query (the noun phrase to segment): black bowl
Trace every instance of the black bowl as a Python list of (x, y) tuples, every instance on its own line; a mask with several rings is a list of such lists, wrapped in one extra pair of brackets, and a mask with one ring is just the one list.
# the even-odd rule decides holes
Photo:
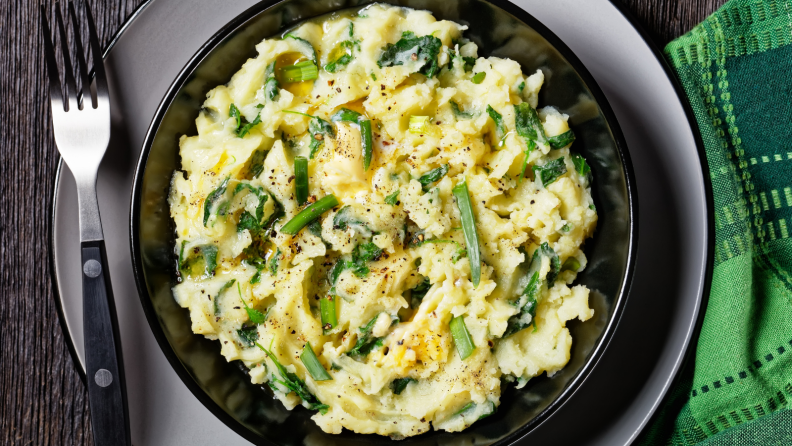
[[(390, 443), (388, 438), (344, 432), (340, 435), (325, 434), (309, 419), (312, 413), (301, 407), (289, 412), (264, 387), (252, 384), (244, 368), (221, 357), (219, 344), (192, 333), (188, 311), (176, 305), (170, 288), (175, 285), (174, 224), (170, 217), (167, 199), (172, 172), (179, 167), (178, 138), (184, 134), (196, 134), (195, 120), (209, 90), (228, 81), (247, 59), (256, 55), (253, 45), (303, 20), (348, 7), (361, 6), (370, 2), (350, 0), (286, 0), (261, 2), (232, 21), (210, 39), (180, 73), (160, 105), (147, 134), (136, 171), (131, 212), (131, 246), (135, 276), (145, 314), (163, 352), (185, 384), (204, 405), (233, 430), (254, 443), (284, 445)], [(497, 414), (478, 422), (462, 433), (431, 432), (402, 441), (408, 445), (512, 444), (561, 406), (582, 384), (602, 354), (616, 328), (632, 278), (637, 241), (636, 196), (632, 169), (622, 134), (605, 97), (581, 62), (560, 40), (529, 14), (505, 0), (384, 0), (392, 4), (430, 10), (439, 19), (452, 20), (469, 26), (466, 36), (478, 44), (481, 56), (509, 57), (521, 63), (526, 74), (541, 67), (547, 74), (539, 105), (550, 104), (569, 114), (577, 137), (574, 148), (587, 158), (594, 174), (593, 196), (599, 215), (598, 232), (584, 247), (590, 263), (577, 281), (591, 288), (590, 304), (595, 310), (595, 317), (585, 323), (572, 322), (568, 325), (574, 339), (569, 364), (551, 378), (538, 377), (521, 390), (505, 389)]]

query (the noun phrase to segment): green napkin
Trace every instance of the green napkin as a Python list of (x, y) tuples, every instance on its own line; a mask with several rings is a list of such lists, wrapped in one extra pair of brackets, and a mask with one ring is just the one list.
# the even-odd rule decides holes
[(711, 290), (696, 353), (638, 444), (651, 445), (792, 445), (792, 412), (788, 409), (792, 395), (792, 220), (792, 0), (732, 0), (689, 33), (672, 42), (664, 49), (686, 92), (695, 115), (704, 144), (714, 199), (715, 237), (714, 266)]

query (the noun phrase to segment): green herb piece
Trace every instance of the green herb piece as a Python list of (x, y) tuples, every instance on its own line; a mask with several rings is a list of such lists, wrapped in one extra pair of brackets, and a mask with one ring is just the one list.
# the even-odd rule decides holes
[(458, 411), (453, 415), (457, 416), (455, 415), (460, 415), (476, 407), (476, 403), (470, 402), (464, 406)]
[(514, 106), (515, 112), (515, 124), (516, 130), (519, 135), (527, 140), (532, 140), (543, 144), (547, 142), (543, 126), (535, 109), (531, 107), (529, 103), (524, 102)]
[(540, 249), (542, 254), (550, 259), (550, 270), (547, 275), (546, 279), (548, 283), (548, 287), (552, 287), (561, 269), (561, 266), (559, 258), (556, 252), (551, 248), (547, 242), (545, 242), (540, 245)]
[(430, 118), (429, 116), (414, 116), (410, 116), (409, 123), (408, 132), (415, 134), (422, 134), (428, 132), (428, 125)]
[(588, 174), (591, 170), (589, 165), (584, 157), (577, 153), (572, 153), (571, 158), (575, 169), (579, 175), (584, 176)]
[(261, 122), (260, 111), (257, 115), (253, 122), (248, 123), (243, 115), (242, 117), (240, 110), (232, 103), (229, 110), (229, 117), (235, 118), (235, 132), (237, 136), (241, 138), (245, 136), (254, 126), (258, 125)]
[(417, 309), (430, 288), (431, 288), (431, 284), (428, 277), (424, 277), (422, 281), (414, 288), (411, 291), (411, 300), (410, 304), (412, 309)]
[(460, 359), (464, 360), (470, 356), (476, 348), (465, 324), (463, 316), (453, 317), (450, 323), (450, 329), (457, 351), (460, 356)]
[(518, 87), (518, 91), (521, 95), (526, 85), (524, 81), (520, 83)]
[(372, 72), (371, 73), (371, 78), (375, 81), (377, 81), (377, 79), (376, 75)]
[(213, 276), (217, 267), (217, 262), (218, 246), (210, 244), (201, 246), (200, 250), (202, 254), (204, 261), (204, 277), (209, 277)]
[(572, 228), (572, 226), (568, 223), (567, 223), (562, 226), (561, 231), (566, 233), (570, 231)]
[(590, 204), (592, 205), (589, 205), (589, 209), (594, 210), (592, 211), (596, 211), (596, 206), (594, 204)]
[(474, 57), (470, 57), (462, 56), (463, 66), (465, 72), (470, 72), (473, 68), (475, 64), (476, 60), (476, 58)]
[(561, 271), (566, 271), (568, 270), (576, 272), (579, 271), (581, 266), (579, 261), (574, 257), (569, 257), (564, 263), (562, 267), (561, 266)]
[(481, 84), (485, 78), (486, 76), (486, 72), (481, 71), (483, 72), (479, 72), (474, 75), (473, 76), (471, 80), (474, 84)]
[(231, 117), (235, 119), (235, 127), (233, 128), (238, 129), (241, 125), (241, 114), (240, 110), (236, 107), (234, 103), (232, 103), (229, 108), (229, 117)]
[(213, 302), (214, 304), (214, 315), (219, 315), (219, 300), (226, 290), (230, 288), (236, 281), (235, 279), (231, 279), (222, 285), (215, 295)]
[(181, 271), (184, 265), (185, 261), (186, 260), (184, 256), (185, 248), (187, 244), (187, 240), (182, 240), (181, 245), (177, 261), (177, 268), (180, 272)]
[(497, 139), (500, 140), (504, 137), (506, 132), (504, 122), (503, 124), (503, 119), (502, 115), (495, 110), (489, 105), (488, 105), (486, 110), (487, 112), (494, 122), (496, 127), (496, 131)]
[(238, 337), (239, 337), (242, 344), (247, 347), (253, 347), (258, 339), (258, 327), (255, 325), (251, 325), (249, 326), (244, 326), (237, 330)]
[(372, 134), (371, 121), (359, 113), (355, 111), (346, 108), (342, 108), (331, 117), (332, 122), (344, 121), (345, 122), (352, 122), (359, 125), (361, 136), (362, 152), (365, 171), (369, 168), (373, 152), (373, 138)]
[(452, 191), (455, 197), (460, 213), (465, 240), (467, 247), (467, 252), (471, 270), (472, 282), (475, 288), (479, 285), (481, 274), (481, 266), (480, 251), (475, 217), (473, 213), (472, 205), (466, 182), (462, 182), (454, 187)]
[(527, 144), (527, 148), (525, 152), (524, 151), (524, 156), (520, 175), (518, 179), (518, 184), (520, 184), (525, 175), (527, 169), (528, 161), (530, 155), (536, 148), (536, 141), (528, 139)]
[(301, 205), (307, 202), (309, 193), (308, 178), (308, 161), (305, 157), (297, 156), (294, 161), (295, 183), (295, 195), (297, 203)]
[(210, 217), (212, 214), (212, 209), (216, 201), (222, 197), (225, 193), (230, 179), (230, 176), (224, 179), (219, 185), (219, 186), (208, 194), (204, 202), (204, 211), (203, 222), (204, 226), (206, 226)]
[(547, 138), (547, 141), (551, 148), (552, 149), (559, 149), (567, 146), (573, 143), (576, 138), (572, 130), (569, 130), (564, 133)]
[(459, 121), (460, 117), (462, 119), (471, 119), (474, 115), (471, 113), (461, 111), (461, 110), (458, 104), (454, 101), (449, 101), (450, 104), (453, 112), (455, 116)]
[(551, 161), (542, 166), (534, 166), (532, 167), (535, 177), (540, 180), (541, 184), (545, 188), (567, 172), (566, 165), (563, 157), (560, 157)]
[(392, 381), (390, 385), (390, 388), (394, 394), (399, 395), (402, 393), (409, 383), (413, 382), (417, 382), (417, 380), (413, 378), (399, 378)]
[(326, 333), (333, 329), (337, 325), (336, 302), (336, 297), (333, 293), (328, 295), (320, 299), (320, 313), (324, 332)]
[(233, 197), (244, 190), (247, 190), (251, 193), (257, 197), (258, 201), (255, 218), (256, 220), (256, 225), (259, 225), (263, 217), (264, 207), (268, 199), (268, 195), (264, 192), (263, 188), (254, 186), (249, 183), (241, 182), (236, 187), (233, 192)]
[(309, 146), (310, 150), (310, 159), (313, 159), (316, 154), (323, 145), (326, 137), (335, 137), (335, 133), (331, 124), (328, 122), (318, 117), (296, 112), (296, 113), (311, 117), (308, 130), (312, 137), (311, 142)]
[(315, 220), (310, 223), (307, 226), (311, 234), (317, 237), (321, 237), (321, 233), (322, 229), (320, 220)]
[(359, 328), (359, 335), (355, 346), (347, 353), (351, 356), (365, 356), (373, 350), (376, 345), (378, 338), (373, 337), (372, 332), (374, 326), (379, 316), (379, 314), (371, 319), (365, 326)]
[(428, 77), (434, 77), (439, 71), (439, 65), (437, 59), (439, 53), (442, 46), (442, 42), (439, 38), (429, 35), (418, 37), (412, 32), (404, 32), (401, 39), (394, 44), (388, 44), (383, 48), (383, 52), (377, 63), (380, 68), (391, 66), (402, 65), (416, 61), (422, 62), (418, 71)]
[(345, 206), (336, 213), (333, 219), (333, 228), (339, 230), (345, 231), (351, 227), (357, 231), (365, 234), (370, 232), (365, 223), (357, 219), (351, 206)]
[(362, 140), (362, 151), (364, 166), (364, 171), (368, 169), (370, 165), (373, 153), (373, 140), (371, 124), (371, 120), (360, 120), (359, 124)]
[(346, 263), (346, 268), (351, 269), (356, 276), (363, 278), (369, 274), (370, 270), (366, 263), (373, 261), (378, 261), (385, 252), (373, 243), (369, 242), (356, 246), (352, 253), (352, 261)]
[(354, 59), (353, 52), (354, 48), (359, 47), (357, 41), (347, 40), (339, 43), (336, 48), (332, 50), (331, 55), (339, 55), (335, 59), (327, 63), (324, 67), (325, 70), (330, 73), (334, 73), (349, 64)]
[(442, 179), (448, 172), (450, 168), (449, 164), (445, 164), (437, 168), (431, 170), (419, 177), (418, 181), (422, 186), (425, 190), (427, 186)]
[(261, 324), (265, 323), (267, 315), (262, 313), (259, 311), (250, 307), (245, 301), (241, 293), (241, 286), (237, 282), (239, 297), (242, 302), (247, 314), (250, 321), (255, 324)]
[(277, 97), (279, 95), (280, 87), (279, 83), (274, 75), (274, 71), (276, 62), (272, 61), (268, 66), (265, 71), (265, 76), (264, 76), (266, 80), (264, 86), (265, 96), (273, 102)]
[(241, 138), (245, 136), (250, 130), (261, 122), (260, 111), (259, 113), (254, 120), (254, 121), (245, 124), (242, 128), (238, 130), (237, 135), (237, 136)]
[(303, 380), (302, 380), (295, 374), (287, 371), (283, 365), (278, 361), (276, 357), (271, 351), (266, 349), (257, 342), (254, 344), (267, 354), (267, 355), (274, 363), (280, 375), (281, 379), (277, 379), (274, 375), (272, 377), (274, 382), (282, 385), (290, 391), (295, 392), (304, 402), (308, 409), (313, 410), (317, 410), (324, 415), (330, 407), (323, 403), (314, 395), (310, 391)]
[(331, 122), (338, 122), (340, 121), (357, 123), (363, 116), (359, 113), (355, 111), (351, 110), (347, 108), (342, 108), (330, 117)]
[(247, 171), (247, 175), (245, 175), (245, 179), (250, 180), (259, 176), (264, 168), (264, 163), (268, 150), (259, 149), (254, 151), (251, 156), (246, 165), (247, 169), (244, 169)]
[(310, 342), (306, 342), (300, 358), (309, 373), (314, 380), (315, 381), (324, 381), (333, 379), (331, 375), (324, 368), (319, 361), (310, 344)]
[(290, 38), (295, 40), (302, 44), (303, 48), (303, 53), (310, 58), (314, 65), (314, 66), (318, 65), (318, 59), (317, 54), (313, 46), (310, 42), (291, 33), (287, 33), (284, 37), (284, 39)]
[(256, 284), (260, 282), (261, 274), (262, 269), (257, 269), (256, 273), (253, 275), (249, 281), (250, 284)]
[(396, 191), (386, 197), (384, 200), (385, 203), (394, 206), (398, 203), (398, 197), (400, 192), (401, 191), (397, 189)]
[(536, 331), (535, 318), (543, 283), (540, 273), (542, 262), (542, 256), (550, 258), (550, 270), (546, 276), (546, 280), (548, 287), (552, 287), (561, 269), (559, 258), (553, 249), (545, 242), (535, 251), (530, 262), (528, 272), (525, 276), (528, 282), (521, 294), (517, 304), (521, 311), (509, 319), (507, 324), (507, 328), (503, 336), (505, 338), (533, 324)]
[(281, 232), (291, 235), (295, 235), (304, 227), (312, 221), (320, 217), (322, 214), (336, 206), (338, 206), (339, 201), (333, 194), (326, 196), (307, 207), (288, 222), (281, 228)]
[(273, 276), (277, 275), (281, 253), (280, 249), (278, 248), (276, 252), (270, 260), (269, 263), (269, 267), (270, 271)]

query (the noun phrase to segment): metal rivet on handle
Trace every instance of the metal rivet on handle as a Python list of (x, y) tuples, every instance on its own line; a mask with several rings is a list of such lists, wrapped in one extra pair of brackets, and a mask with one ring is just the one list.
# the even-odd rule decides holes
[(84, 263), (83, 270), (85, 275), (91, 278), (95, 278), (99, 276), (102, 272), (102, 268), (100, 262), (94, 259), (90, 259)]
[(104, 388), (110, 385), (113, 380), (112, 373), (106, 369), (99, 369), (95, 374), (94, 379), (97, 385)]

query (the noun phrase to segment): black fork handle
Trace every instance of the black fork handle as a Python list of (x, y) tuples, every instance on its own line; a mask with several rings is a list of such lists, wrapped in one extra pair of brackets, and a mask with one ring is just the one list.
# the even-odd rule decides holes
[(86, 373), (94, 440), (95, 446), (131, 446), (127, 400), (121, 350), (121, 346), (104, 241), (81, 242), (83, 289), (83, 320), (86, 363)]

